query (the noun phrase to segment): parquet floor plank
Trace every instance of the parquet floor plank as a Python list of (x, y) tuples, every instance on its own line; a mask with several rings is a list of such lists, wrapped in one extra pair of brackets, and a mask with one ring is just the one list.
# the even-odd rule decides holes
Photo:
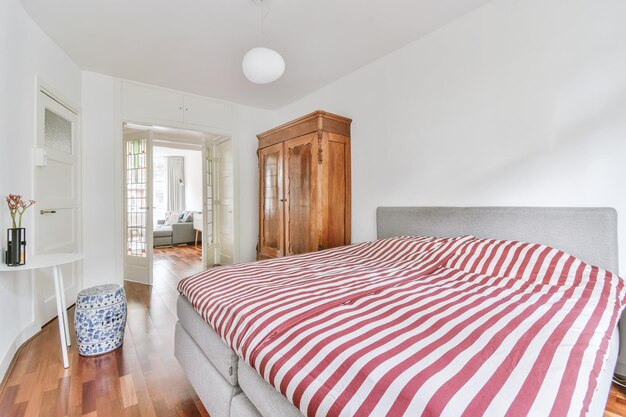
[(613, 384), (613, 387), (612, 385), (604, 416), (607, 417), (626, 416), (626, 389)]
[(201, 247), (189, 245), (172, 248), (156, 248), (154, 252), (154, 286), (147, 286), (130, 282), (125, 283), (128, 301), (128, 317), (124, 344), (119, 350), (95, 357), (82, 357), (78, 354), (73, 329), (73, 308), (69, 311), (72, 345), (69, 350), (70, 368), (66, 370), (62, 367), (59, 347), (57, 319), (46, 325), (38, 335), (21, 348), (0, 395), (0, 417), (42, 416), (47, 417), (155, 417), (160, 416), (209, 417), (207, 413), (174, 357), (174, 326), (176, 322), (176, 287), (179, 280), (201, 270)]

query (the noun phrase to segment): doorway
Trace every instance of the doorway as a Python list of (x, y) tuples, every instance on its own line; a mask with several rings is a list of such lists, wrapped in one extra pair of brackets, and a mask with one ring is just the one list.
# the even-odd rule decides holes
[(231, 138), (203, 132), (148, 125), (124, 123), (125, 159), (125, 234), (127, 249), (124, 265), (124, 279), (147, 284), (176, 286), (180, 279), (217, 264), (233, 264), (234, 232), (233, 204), (234, 186), (232, 179), (233, 164)]

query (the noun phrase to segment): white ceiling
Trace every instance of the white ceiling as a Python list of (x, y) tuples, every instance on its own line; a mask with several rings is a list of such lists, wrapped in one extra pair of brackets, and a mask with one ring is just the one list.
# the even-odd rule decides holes
[[(262, 36), (260, 28), (260, 11), (254, 0), (94, 0), (20, 0), (33, 19), (84, 69), (258, 107), (273, 109), (281, 107), (434, 30), (484, 4), (490, 0), (264, 0), (269, 9), (264, 26), (266, 36)], [(246, 51), (254, 46), (265, 46), (278, 50), (286, 59), (286, 73), (279, 81), (268, 85), (255, 85), (245, 80), (241, 68), (241, 60)]]

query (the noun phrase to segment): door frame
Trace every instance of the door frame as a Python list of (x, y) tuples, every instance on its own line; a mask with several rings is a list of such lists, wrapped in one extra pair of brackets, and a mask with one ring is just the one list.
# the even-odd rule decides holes
[[(238, 151), (235, 140), (236, 135), (224, 131), (208, 132), (200, 130), (190, 124), (186, 127), (174, 126), (161, 123), (152, 123), (146, 120), (142, 121), (124, 118), (119, 113), (118, 136), (116, 151), (117, 155), (116, 160), (115, 175), (119, 176), (116, 181), (115, 198), (121, 200), (116, 204), (118, 213), (116, 222), (118, 226), (118, 254), (121, 258), (119, 264), (120, 286), (126, 280), (125, 273), (126, 241), (126, 221), (125, 180), (124, 143), (125, 139), (124, 130), (124, 124), (139, 125), (150, 127), (155, 126), (199, 132), (208, 137), (212, 136), (217, 139), (212, 142), (214, 146), (226, 140), (230, 140), (233, 148), (233, 215), (234, 220), (233, 231), (235, 239), (233, 250), (233, 257), (236, 264), (239, 260), (239, 199), (238, 166)], [(207, 230), (206, 221), (207, 212), (206, 201), (206, 174), (205, 166), (206, 138), (200, 146), (202, 146), (203, 168), (203, 238)], [(153, 222), (148, 225), (150, 229), (148, 233), (150, 241), (146, 248), (150, 260), (149, 285), (153, 284), (153, 230), (154, 226)], [(149, 157), (148, 164), (150, 188), (151, 192), (153, 188), (153, 160)], [(206, 263), (209, 258), (203, 240), (202, 247), (202, 266), (208, 267)], [(211, 258), (215, 259), (216, 252), (215, 235), (215, 222), (214, 225), (214, 244), (210, 246), (215, 255)], [(155, 138), (153, 136), (149, 145), (151, 156)], [(150, 217), (152, 221), (153, 211), (152, 206), (150, 206)], [(213, 173), (213, 184), (215, 184), (215, 177), (216, 173), (214, 168)], [(151, 205), (153, 196), (151, 194), (149, 198)]]
[[(37, 149), (37, 142), (43, 127), (39, 123), (41, 115), (39, 111), (46, 106), (41, 102), (41, 94), (45, 95), (74, 114), (76, 118), (73, 134), (74, 145), (78, 151), (76, 159), (76, 199), (78, 206), (76, 213), (77, 219), (75, 225), (77, 229), (76, 235), (78, 252), (83, 253), (84, 232), (83, 221), (83, 205), (82, 135), (82, 108), (66, 97), (40, 76), (35, 76), (35, 100), (34, 123), (33, 148)], [(41, 317), (39, 292), (34, 290), (34, 302), (32, 306), (32, 315), (35, 325), (39, 328), (46, 324), (46, 320)], [(78, 292), (83, 287), (83, 261), (72, 263), (72, 268)], [(36, 215), (31, 217), (31, 223), (33, 232), (29, 240), (30, 253), (33, 253), (37, 243)], [(38, 167), (32, 162), (31, 195), (35, 196), (36, 184), (36, 171)], [(37, 289), (38, 270), (32, 270), (30, 274), (32, 288)], [(74, 304), (76, 294), (65, 294), (66, 299), (70, 301), (70, 305)]]

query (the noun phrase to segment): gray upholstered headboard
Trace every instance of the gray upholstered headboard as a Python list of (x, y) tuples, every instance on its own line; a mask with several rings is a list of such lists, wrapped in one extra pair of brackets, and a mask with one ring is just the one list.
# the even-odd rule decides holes
[(545, 244), (560, 249), (585, 261), (613, 272), (618, 272), (617, 221), (617, 214), (614, 208), (566, 208), (544, 207), (379, 207), (377, 211), (377, 234), (379, 238), (403, 235), (419, 235), (449, 237), (468, 234), (480, 237), (514, 240)]
[[(377, 212), (377, 238), (382, 238), (403, 235), (415, 235), (449, 237), (467, 234), (479, 237), (515, 240), (545, 244), (565, 251), (589, 263), (617, 273), (618, 267), (617, 212), (612, 208), (569, 208), (547, 207), (378, 207)], [(620, 323), (620, 351), (616, 371), (619, 375), (626, 375), (626, 313), (625, 312)]]

